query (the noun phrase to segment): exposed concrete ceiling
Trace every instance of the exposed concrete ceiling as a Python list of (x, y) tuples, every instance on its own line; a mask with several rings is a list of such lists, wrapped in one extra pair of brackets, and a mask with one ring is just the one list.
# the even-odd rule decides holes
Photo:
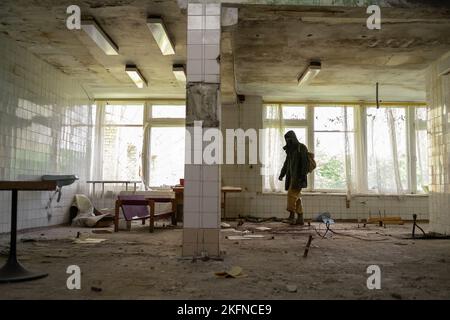
[[(401, 0), (377, 1), (382, 5), (395, 8), (382, 8), (382, 30), (367, 30), (365, 1), (341, 0), (280, 0), (229, 0), (228, 6), (239, 6), (239, 21), (237, 25), (223, 28), (221, 61), (223, 102), (234, 101), (236, 93), (261, 95), (267, 100), (374, 100), (375, 82), (380, 82), (380, 98), (384, 100), (412, 100), (423, 101), (425, 97), (424, 70), (428, 64), (450, 49), (450, 10), (437, 1)], [(176, 81), (171, 70), (173, 63), (186, 63), (186, 0), (9, 0), (3, 0), (0, 4), (0, 31), (65, 73), (80, 80), (92, 98), (185, 98), (185, 85)], [(120, 48), (120, 56), (106, 56), (83, 31), (70, 31), (65, 27), (66, 8), (74, 3), (81, 7), (83, 17), (94, 17)], [(145, 22), (148, 15), (162, 15), (176, 46), (176, 56), (162, 56)], [(306, 87), (297, 87), (296, 77), (306, 66), (309, 60), (314, 58), (322, 60), (322, 72)], [(149, 88), (137, 89), (124, 71), (124, 66), (130, 63), (136, 64), (148, 81)], [(275, 3), (311, 5), (311, 1), (322, 6), (314, 7), (291, 5), (278, 7)], [(236, 2), (272, 4), (261, 6), (236, 4)], [(349, 7), (325, 6), (329, 4), (342, 4)]]
[[(235, 93), (261, 95), (266, 100), (337, 100), (342, 101), (375, 100), (375, 83), (380, 82), (380, 99), (387, 101), (425, 101), (425, 68), (433, 61), (450, 50), (450, 7), (439, 8), (423, 6), (423, 2), (415, 1), (422, 4), (421, 8), (382, 8), (381, 30), (369, 30), (366, 26), (367, 13), (365, 8), (277, 6), (240, 6), (239, 11), (239, 21), (237, 25), (223, 29), (221, 62), (223, 102), (235, 101)], [(297, 77), (306, 67), (311, 59), (319, 59), (322, 63), (322, 71), (308, 86), (297, 87)]]
[[(88, 93), (94, 98), (133, 98), (150, 97), (185, 98), (185, 84), (177, 82), (172, 72), (172, 63), (185, 63), (186, 51), (186, 13), (181, 10), (176, 0), (66, 0), (1, 0), (0, 5), (0, 31), (13, 39), (41, 58), (67, 74), (80, 80)], [(66, 29), (67, 7), (73, 4), (80, 5), (82, 17), (94, 17), (105, 31), (119, 47), (120, 56), (106, 56), (82, 30), (73, 31)], [(163, 56), (146, 24), (147, 15), (162, 15), (176, 47), (176, 55)], [(148, 88), (138, 89), (124, 71), (127, 63), (136, 64), (149, 83)]]

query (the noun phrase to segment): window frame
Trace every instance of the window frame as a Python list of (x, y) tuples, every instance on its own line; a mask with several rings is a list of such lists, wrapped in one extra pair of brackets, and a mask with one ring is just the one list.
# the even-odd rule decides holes
[[(357, 106), (345, 104), (337, 104), (326, 103), (322, 104), (317, 104), (311, 105), (313, 112), (312, 123), (314, 127), (315, 112), (316, 108), (331, 107), (353, 107), (353, 130), (346, 131), (342, 130), (315, 130), (315, 127), (312, 132), (313, 136), (313, 148), (315, 148), (315, 133), (319, 132), (334, 133), (332, 132), (341, 133), (350, 132), (354, 134), (353, 145), (353, 149), (355, 153), (355, 156), (353, 160), (355, 167), (355, 171), (356, 173), (357, 153), (356, 149), (357, 141), (356, 137), (357, 135), (357, 128), (355, 111), (356, 107)], [(315, 188), (315, 176), (314, 172), (309, 175), (313, 178), (312, 185), (311, 189), (316, 192), (327, 193), (346, 193), (348, 189), (331, 189)]]
[[(314, 154), (315, 133), (324, 131), (314, 129), (314, 121), (315, 109), (326, 106), (345, 107), (353, 107), (353, 120), (354, 148), (355, 155), (354, 160), (354, 171), (357, 177), (355, 182), (357, 191), (356, 194), (367, 195), (384, 195), (368, 189), (367, 136), (367, 108), (376, 107), (375, 103), (358, 102), (268, 102), (264, 101), (262, 105), (263, 109), (263, 128), (280, 126), (284, 127), (307, 127), (308, 150)], [(406, 137), (405, 137), (407, 157), (407, 185), (405, 189), (405, 194), (410, 195), (427, 195), (427, 192), (419, 193), (417, 189), (417, 165), (416, 130), (425, 130), (426, 122), (421, 124), (421, 129), (417, 128), (416, 113), (416, 108), (427, 108), (427, 103), (413, 102), (409, 103), (403, 102), (385, 102), (380, 105), (380, 108), (403, 108), (405, 112)], [(282, 120), (282, 105), (297, 105), (306, 106), (306, 119), (302, 120)], [(346, 189), (315, 189), (314, 173), (308, 175), (309, 186), (306, 191), (321, 193), (348, 193)], [(278, 106), (279, 112), (279, 119), (274, 120), (270, 119), (266, 119), (266, 114), (265, 107), (270, 106)], [(264, 179), (261, 180), (263, 191), (264, 189)]]
[(148, 187), (161, 187), (159, 186), (150, 186), (150, 170), (151, 148), (151, 134), (152, 128), (161, 127), (186, 127), (186, 118), (152, 118), (152, 109), (153, 105), (182, 105), (186, 106), (186, 102), (183, 100), (171, 100), (170, 102), (166, 100), (149, 100), (145, 102), (144, 115), (144, 126), (145, 130), (144, 135), (145, 135), (144, 139), (147, 139), (147, 143), (144, 144), (143, 156), (145, 157), (144, 161), (146, 168), (143, 170), (144, 174), (144, 180), (148, 182)]
[[(94, 101), (97, 109), (96, 116), (96, 122), (97, 126), (94, 149), (103, 148), (103, 141), (104, 137), (103, 130), (104, 127), (129, 127), (142, 128), (143, 132), (143, 141), (142, 156), (143, 164), (141, 169), (143, 181), (150, 182), (150, 166), (151, 144), (150, 146), (151, 136), (151, 127), (181, 127), (185, 128), (185, 118), (152, 118), (152, 106), (155, 105), (187, 105), (184, 99), (168, 99), (163, 100), (159, 99), (111, 99), (99, 99)], [(142, 124), (108, 124), (104, 122), (106, 118), (105, 109), (105, 105), (143, 105), (143, 119)], [(103, 155), (101, 151), (92, 156), (99, 159), (92, 162), (97, 163), (92, 169), (92, 175), (97, 178), (103, 178)], [(149, 143), (145, 143), (147, 140)], [(146, 185), (145, 187), (151, 187)]]

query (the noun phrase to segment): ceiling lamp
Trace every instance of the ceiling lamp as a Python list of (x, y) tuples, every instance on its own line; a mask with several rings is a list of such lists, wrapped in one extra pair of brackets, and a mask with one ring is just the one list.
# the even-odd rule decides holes
[(94, 19), (90, 19), (86, 20), (81, 20), (81, 27), (98, 46), (104, 51), (106, 55), (119, 55), (119, 49), (115, 43), (111, 39), (96, 22)]
[(186, 75), (184, 65), (178, 64), (174, 64), (173, 67), (173, 72), (176, 79), (181, 82), (186, 82)]
[(135, 65), (127, 65), (125, 70), (130, 78), (131, 78), (138, 88), (142, 88), (145, 86), (147, 86), (147, 82), (139, 70)]
[(317, 76), (321, 69), (321, 62), (311, 62), (307, 68), (298, 78), (298, 86), (304, 85), (305, 84), (310, 81), (315, 77)]
[(154, 38), (158, 45), (163, 55), (171, 55), (175, 54), (174, 46), (172, 42), (169, 37), (167, 30), (163, 21), (161, 17), (149, 17), (147, 20), (147, 25), (152, 33)]

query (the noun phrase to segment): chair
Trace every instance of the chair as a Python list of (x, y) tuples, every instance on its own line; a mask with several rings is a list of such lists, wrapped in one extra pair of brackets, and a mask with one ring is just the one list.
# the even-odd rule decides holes
[[(150, 227), (149, 232), (154, 232), (154, 221), (172, 216), (172, 224), (176, 224), (176, 204), (175, 199), (168, 198), (146, 197), (143, 195), (120, 195), (116, 201), (115, 208), (115, 217), (114, 221), (115, 227), (115, 232), (119, 232), (119, 212), (121, 208), (129, 230), (131, 227), (131, 221), (136, 220), (141, 220), (144, 225), (146, 219), (150, 219)], [(170, 202), (172, 205), (170, 212), (156, 213), (155, 210), (155, 202)]]

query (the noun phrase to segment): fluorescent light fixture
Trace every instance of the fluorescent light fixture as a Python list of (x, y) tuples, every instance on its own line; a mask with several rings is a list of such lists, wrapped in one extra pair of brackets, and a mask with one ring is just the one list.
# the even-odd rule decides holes
[(186, 82), (186, 75), (184, 65), (178, 64), (174, 64), (173, 67), (173, 72), (176, 79), (181, 82)]
[(147, 25), (152, 33), (154, 38), (158, 45), (163, 55), (171, 55), (175, 54), (174, 46), (169, 37), (167, 30), (161, 17), (149, 17), (147, 20)]
[(127, 65), (125, 70), (130, 78), (131, 78), (138, 88), (142, 88), (145, 86), (147, 86), (147, 82), (137, 67), (133, 65)]
[(450, 75), (450, 67), (448, 68), (443, 71), (439, 73), (439, 76), (443, 76)]
[(119, 49), (115, 43), (111, 39), (96, 22), (93, 18), (88, 20), (82, 20), (81, 27), (98, 46), (104, 51), (106, 55), (119, 55)]
[(321, 69), (321, 62), (311, 62), (307, 68), (298, 78), (298, 86), (304, 85), (305, 84), (310, 81), (315, 77), (317, 76)]

